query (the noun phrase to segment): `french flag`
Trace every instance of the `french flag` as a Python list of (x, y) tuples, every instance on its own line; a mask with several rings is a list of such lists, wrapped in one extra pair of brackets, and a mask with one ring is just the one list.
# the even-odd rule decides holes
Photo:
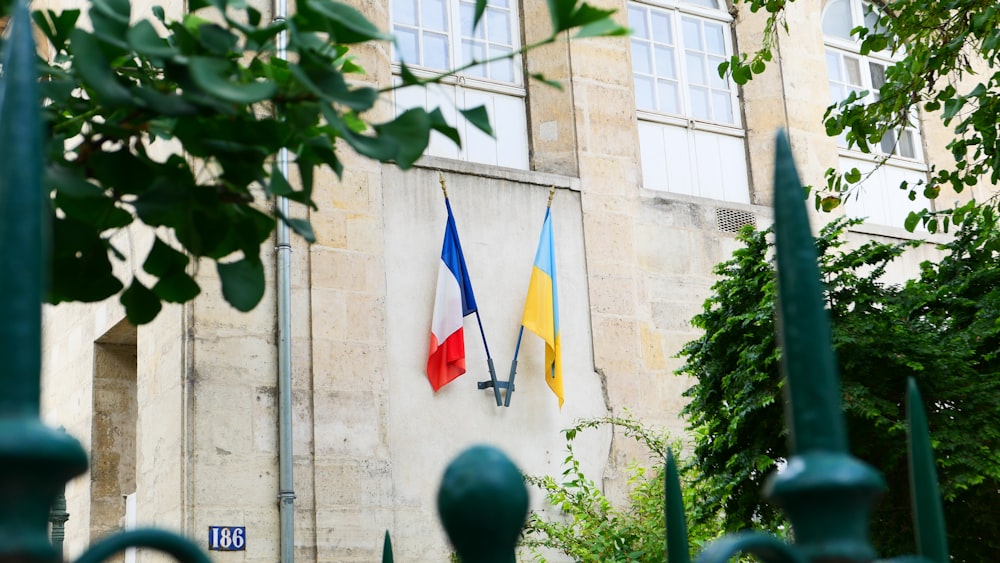
[(448, 214), (438, 275), (431, 331), (427, 372), (430, 383), (435, 392), (462, 374), (466, 372), (463, 320), (465, 316), (477, 311), (477, 307), (459, 239), (455, 222), (450, 204), (446, 197), (445, 201)]

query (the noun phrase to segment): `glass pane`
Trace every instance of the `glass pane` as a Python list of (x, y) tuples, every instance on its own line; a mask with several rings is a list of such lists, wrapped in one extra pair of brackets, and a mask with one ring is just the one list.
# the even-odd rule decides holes
[(836, 103), (842, 100), (846, 97), (846, 93), (841, 85), (833, 83), (830, 83), (829, 87), (830, 91), (830, 99), (831, 103)]
[(462, 40), (462, 63), (466, 64), (475, 60), (481, 61), (485, 60), (485, 45), (484, 43), (471, 40)]
[(895, 150), (896, 138), (895, 131), (890, 130), (885, 133), (880, 142), (880, 151), (885, 154), (893, 154)]
[(510, 8), (508, 0), (488, 0), (487, 5), (496, 7), (501, 8)]
[(718, 0), (684, 0), (688, 3), (697, 5), (705, 7), (718, 9)]
[(709, 102), (708, 90), (704, 88), (694, 87), (693, 86), (688, 88), (690, 101), (692, 117), (702, 119), (710, 119)]
[(728, 92), (718, 92), (716, 91), (712, 93), (712, 107), (715, 121), (718, 121), (732, 124), (734, 121), (731, 96)]
[(880, 25), (878, 21), (880, 17), (879, 13), (875, 9), (872, 5), (866, 3), (863, 8), (864, 25), (872, 32), (881, 33), (886, 33), (886, 26)]
[(844, 39), (851, 39), (850, 31), (853, 27), (849, 0), (830, 0), (823, 15), (822, 28), (825, 35), (831, 36)]
[(512, 45), (511, 36), (511, 29), (509, 13), (507, 11), (488, 8), (486, 14), (489, 37), (489, 41), (495, 43), (500, 43), (506, 45)]
[(706, 51), (711, 54), (722, 55), (726, 54), (724, 38), (724, 29), (722, 25), (714, 23), (706, 23), (704, 27)]
[(915, 140), (913, 132), (908, 130), (903, 130), (901, 133), (897, 149), (900, 156), (908, 158), (916, 158)]
[(396, 27), (394, 31), (397, 43), (394, 56), (394, 60), (403, 61), (413, 64), (419, 64), (418, 49), (418, 36), (416, 31), (411, 29)]
[(429, 30), (446, 31), (446, 24), (447, 20), (445, 0), (421, 0), (422, 27)]
[(678, 92), (678, 84), (672, 81), (658, 80), (659, 108), (661, 112), (681, 114)]
[(657, 46), (654, 49), (654, 55), (656, 63), (656, 73), (658, 77), (665, 78), (671, 78), (676, 79), (677, 75), (674, 57), (674, 49), (669, 47)]
[(646, 18), (647, 10), (630, 5), (628, 9), (629, 25), (633, 33), (633, 37), (638, 38), (648, 38), (648, 31), (646, 23)]
[(720, 64), (726, 60), (721, 57), (708, 57), (707, 65), (708, 64), (707, 72), (709, 77), (709, 82), (712, 88), (728, 90), (729, 86), (727, 79), (720, 76), (718, 69)]
[(411, 25), (417, 25), (416, 12), (416, 0), (392, 0), (392, 18), (394, 23), (399, 23)]
[[(463, 37), (473, 37), (473, 31), (474, 7), (475, 5), (463, 2), (460, 7), (461, 32)], [(480, 38), (484, 38), (484, 22), (480, 20), (478, 27), (475, 31), (475, 37)]]
[(655, 41), (672, 45), (674, 45), (672, 20), (670, 14), (665, 12), (652, 12), (652, 21), (653, 37)]
[(447, 36), (430, 33), (423, 33), (423, 64), (428, 67), (446, 70), (450, 67)]
[(885, 74), (886, 68), (884, 65), (873, 62), (869, 62), (869, 66), (873, 89), (878, 90), (886, 83)]
[(635, 40), (632, 40), (632, 57), (633, 71), (645, 74), (652, 74), (652, 63), (650, 56), (648, 43)]
[(846, 72), (846, 77), (849, 84), (856, 86), (862, 86), (861, 77), (861, 73), (860, 60), (845, 56), (843, 59)]
[(654, 90), (654, 84), (652, 79), (648, 77), (635, 76), (634, 80), (636, 95), (636, 104), (639, 109), (656, 110)]
[(843, 82), (843, 78), (840, 61), (840, 56), (833, 51), (827, 50), (826, 53), (826, 61), (828, 74), (828, 78), (832, 81)]
[(683, 35), (684, 45), (686, 49), (703, 51), (699, 21), (689, 18), (683, 18), (682, 21)]
[[(509, 59), (502, 60), (490, 63), (489, 68), (489, 74), (492, 79), (500, 81), (510, 82), (514, 82), (513, 61)], [(491, 58), (500, 56), (510, 52), (510, 49), (491, 47), (489, 53)]]
[(708, 83), (703, 57), (697, 54), (686, 53), (685, 58), (686, 69), (689, 83), (699, 85), (707, 85)]

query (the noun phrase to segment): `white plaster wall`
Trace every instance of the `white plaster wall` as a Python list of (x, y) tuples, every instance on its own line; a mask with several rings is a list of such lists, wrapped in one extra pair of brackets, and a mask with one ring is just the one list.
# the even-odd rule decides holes
[[(601, 378), (594, 372), (579, 193), (567, 188), (557, 189), (552, 207), (557, 266), (565, 394), (563, 410), (543, 380), (544, 347), (541, 339), (528, 332), (524, 333), (510, 408), (496, 407), (492, 390), (478, 390), (475, 382), (489, 379), (486, 357), (474, 314), (465, 319), (465, 334), (468, 372), (434, 394), (426, 378), (427, 347), (446, 212), (436, 170), (417, 169), (407, 173), (386, 170), (383, 191), (385, 204), (386, 308), (390, 435), (394, 512), (390, 530), (401, 561), (445, 561), (449, 549), (436, 516), (437, 485), (447, 463), (464, 448), (480, 442), (502, 448), (526, 474), (558, 474), (565, 454), (560, 431), (579, 418), (606, 415)], [(548, 186), (447, 172), (448, 191), (498, 379), (506, 380), (515, 348), (526, 292), (549, 192)], [(580, 455), (593, 478), (600, 482), (610, 434), (597, 432), (581, 439)], [(537, 507), (540, 499), (536, 491), (532, 500)]]

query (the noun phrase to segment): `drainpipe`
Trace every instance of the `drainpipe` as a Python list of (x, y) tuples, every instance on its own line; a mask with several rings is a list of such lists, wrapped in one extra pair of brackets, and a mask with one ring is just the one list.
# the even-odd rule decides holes
[[(289, 227), (279, 219), (277, 224), (276, 243), (277, 283), (278, 383), (279, 462), (279, 489), (278, 493), (280, 528), (280, 563), (294, 563), (294, 502), (295, 498), (293, 478), (291, 350), (291, 324), (290, 303), (291, 299), (290, 266), (291, 249)], [(283, 21), (287, 16), (287, 0), (274, 0), (274, 21)], [(277, 37), (276, 56), (284, 60), (287, 56), (287, 32), (283, 31)], [(278, 153), (278, 167), (281, 174), (288, 178), (288, 151), (283, 146)], [(277, 211), (281, 217), (288, 217), (288, 200), (279, 196), (276, 200)]]

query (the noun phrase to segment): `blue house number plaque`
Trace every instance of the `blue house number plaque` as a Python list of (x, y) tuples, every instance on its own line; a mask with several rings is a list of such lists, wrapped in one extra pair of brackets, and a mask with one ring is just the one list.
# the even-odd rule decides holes
[(225, 526), (209, 526), (208, 539), (208, 549), (218, 551), (241, 551), (245, 550), (246, 544), (246, 536), (245, 527)]

